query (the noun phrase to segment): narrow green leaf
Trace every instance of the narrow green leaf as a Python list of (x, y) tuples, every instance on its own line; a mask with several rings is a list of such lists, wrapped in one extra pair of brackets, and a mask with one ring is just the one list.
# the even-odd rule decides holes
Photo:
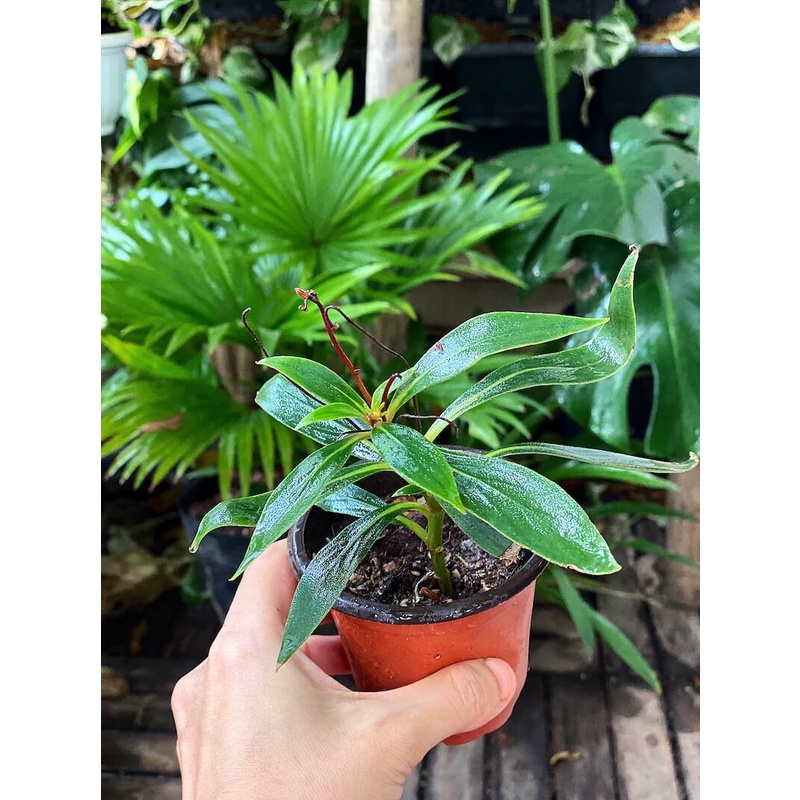
[(574, 480), (607, 481), (621, 482), (660, 490), (673, 491), (678, 490), (676, 484), (667, 479), (657, 477), (649, 473), (632, 470), (625, 470), (589, 464), (567, 464), (551, 469), (540, 469), (541, 473), (553, 481)]
[(479, 518), (513, 541), (554, 563), (591, 574), (606, 574), (617, 571), (619, 567), (602, 536), (578, 503), (559, 486), (526, 467), (487, 456), (445, 451), (445, 457), (452, 467), (460, 494), (469, 513)]
[(101, 343), (119, 358), (122, 363), (143, 374), (158, 378), (164, 378), (175, 380), (196, 381), (198, 376), (188, 369), (169, 359), (161, 356), (146, 347), (130, 342), (124, 341), (110, 335), (101, 336)]
[(638, 537), (633, 537), (625, 539), (622, 543), (625, 546), (641, 552), (653, 554), (665, 559), (674, 561), (699, 570), (700, 565), (694, 560), (689, 557), (679, 553), (674, 552), (652, 541)]
[(439, 449), (414, 429), (407, 426), (390, 423), (380, 423), (373, 428), (372, 443), (384, 459), (398, 475), (461, 511), (466, 511), (463, 502), (459, 495), (452, 469)]
[(591, 607), (584, 601), (579, 592), (573, 585), (565, 571), (558, 567), (552, 565), (549, 570), (553, 576), (565, 606), (572, 619), (583, 642), (590, 654), (594, 654), (595, 644), (595, 638), (592, 611)]
[(692, 470), (699, 462), (699, 458), (692, 452), (688, 460), (680, 462), (669, 462), (594, 449), (545, 443), (514, 445), (492, 451), (487, 455), (500, 457), (531, 454), (567, 458), (584, 463), (618, 469), (636, 470), (659, 473), (680, 473)]
[(289, 356), (278, 356), (264, 359), (257, 363), (271, 367), (282, 374), (320, 400), (326, 403), (342, 403), (350, 406), (357, 410), (362, 408), (364, 412), (369, 410), (362, 397), (337, 374), (323, 365), (309, 359)]
[(357, 441), (355, 435), (332, 443), (314, 452), (305, 459), (273, 490), (259, 518), (242, 562), (231, 579), (238, 577), (254, 559), (276, 540), (323, 496), (330, 481), (344, 467)]
[(590, 609), (595, 629), (600, 636), (611, 648), (632, 670), (646, 681), (659, 695), (662, 691), (659, 679), (651, 667), (628, 637), (605, 616), (594, 609)]
[(659, 504), (630, 501), (613, 501), (592, 506), (586, 509), (587, 514), (593, 519), (604, 517), (616, 514), (626, 514), (634, 516), (667, 517), (696, 521), (697, 518), (689, 514)]
[(307, 414), (297, 425), (297, 430), (301, 429), (310, 424), (327, 421), (351, 418), (360, 418), (364, 412), (347, 403), (335, 402), (315, 409)]
[(406, 401), (427, 388), (464, 372), (486, 356), (513, 349), (540, 344), (584, 332), (603, 324), (606, 320), (573, 317), (555, 314), (516, 312), (492, 312), (471, 318), (444, 336), (409, 369), (404, 372), (396, 384), (389, 408), (390, 413), (395, 413)]
[(200, 543), (208, 533), (219, 528), (228, 526), (241, 527), (255, 527), (260, 516), (270, 496), (271, 492), (267, 492), (249, 497), (236, 497), (220, 502), (204, 515), (190, 548), (192, 552), (196, 551)]
[(380, 508), (350, 524), (316, 554), (300, 579), (291, 604), (278, 657), (278, 664), (284, 664), (311, 635), (342, 593), (354, 571), (387, 525), (400, 514), (417, 506), (413, 503), (397, 503)]
[[(296, 430), (299, 423), (308, 413), (320, 406), (281, 374), (272, 377), (261, 387), (256, 396), (256, 403), (273, 418), (292, 430)], [(321, 444), (329, 444), (345, 434), (352, 433), (352, 427), (338, 420), (309, 424), (303, 429), (302, 434)], [(379, 461), (380, 457), (374, 450), (363, 443), (358, 443), (353, 454), (360, 459), (371, 461)], [(367, 430), (366, 424), (355, 422)]]
[[(568, 350), (528, 357), (499, 368), (488, 375), (450, 404), (442, 414), (443, 419), (455, 420), (468, 411), (496, 396), (537, 386), (595, 382), (611, 376), (623, 367), (632, 354), (636, 340), (636, 321), (633, 302), (633, 281), (638, 252), (633, 250), (623, 264), (610, 295), (608, 320), (597, 319), (593, 321), (602, 325), (598, 334), (588, 342)], [(425, 437), (432, 441), (449, 424), (441, 419), (434, 422)]]
[(286, 476), (293, 469), (295, 462), (294, 456), (296, 441), (290, 430), (280, 426), (275, 429), (275, 437), (282, 475)]
[(356, 517), (362, 517), (384, 507), (388, 504), (375, 495), (356, 485), (350, 485), (327, 496), (316, 504), (320, 507), (329, 512)]

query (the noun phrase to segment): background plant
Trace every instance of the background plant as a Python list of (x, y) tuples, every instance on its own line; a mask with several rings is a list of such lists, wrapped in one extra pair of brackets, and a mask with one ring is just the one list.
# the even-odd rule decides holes
[[(554, 86), (556, 94), (566, 87), (572, 73), (578, 74), (583, 81), (584, 97), (581, 106), (581, 120), (585, 126), (589, 126), (589, 105), (595, 92), (591, 80), (592, 76), (601, 70), (614, 68), (632, 53), (636, 46), (635, 30), (637, 23), (636, 16), (623, 0), (617, 0), (611, 11), (594, 22), (590, 20), (573, 20), (562, 34), (552, 38), (551, 45), (554, 64)], [(537, 63), (544, 76), (543, 51), (539, 50), (537, 54)], [(543, 5), (543, 14), (549, 14), (549, 5), (546, 12)]]
[[(491, 239), (491, 250), (533, 289), (551, 276), (566, 273), (576, 292), (576, 306), (580, 313), (602, 313), (613, 281), (615, 263), (630, 238), (646, 246), (636, 288), (640, 338), (635, 357), (613, 380), (600, 387), (558, 389), (557, 396), (566, 412), (606, 442), (629, 452), (637, 448), (654, 457), (671, 458), (688, 449), (699, 450), (699, 101), (695, 97), (662, 97), (640, 118), (628, 118), (615, 125), (611, 137), (612, 163), (603, 164), (573, 142), (559, 142), (541, 147), (511, 151), (475, 168), (480, 178), (495, 178), (499, 171), (511, 170), (512, 180), (528, 179), (530, 195), (544, 201), (545, 209), (538, 218)], [(628, 418), (628, 403), (614, 403), (616, 397), (628, 398), (635, 381), (652, 374), (652, 402), (642, 442), (634, 440)]]
[[(276, 101), (240, 86), (213, 96), (225, 114), (212, 125), (202, 113), (187, 113), (188, 122), (212, 151), (204, 161), (178, 142), (175, 149), (208, 177), (209, 189), (201, 194), (162, 192), (170, 200), (159, 210), (154, 199), (138, 192), (104, 215), (102, 295), (107, 363), (125, 368), (114, 372), (103, 388), (103, 454), (115, 454), (110, 468), (124, 479), (159, 481), (171, 473), (179, 478), (203, 456), (212, 454), (224, 497), (232, 493), (234, 472), (246, 493), (256, 467), (271, 487), (279, 464), (282, 475), (291, 470), (304, 441), (254, 412), (256, 350), (239, 317), (248, 306), (252, 328), (266, 345), (306, 354), (326, 336), (322, 328), (295, 314), (285, 288), (311, 280), (331, 298), (347, 300), (351, 318), (365, 320), (388, 310), (414, 315), (403, 295), (409, 288), (434, 280), (458, 279), (444, 269), (456, 255), (466, 253), (458, 269), (509, 276), (501, 266), (470, 251), (489, 235), (536, 214), (536, 202), (514, 200), (517, 191), (496, 192), (501, 179), (479, 189), (465, 180), (467, 163), (448, 173), (442, 164), (451, 149), (412, 159), (402, 159), (409, 146), (444, 123), (443, 101), (432, 102), (434, 89), (380, 101), (350, 117), (351, 78), (297, 70), (292, 88), (276, 77)], [(436, 170), (444, 173), (437, 190), (424, 194), (419, 187), (423, 178)]]
[[(352, 75), (323, 74), (318, 68), (309, 74), (295, 69), (291, 88), (276, 74), (274, 100), (263, 94), (238, 92), (239, 107), (221, 96), (220, 101), (234, 123), (220, 130), (187, 113), (187, 117), (204, 137), (223, 166), (222, 170), (199, 158), (191, 158), (230, 199), (208, 202), (206, 206), (219, 214), (233, 216), (252, 233), (254, 243), (276, 271), (290, 269), (323, 274), (364, 264), (382, 263), (386, 266), (371, 279), (371, 287), (399, 309), (411, 310), (401, 296), (414, 286), (436, 279), (454, 279), (441, 269), (488, 271), (510, 277), (499, 263), (479, 258), (474, 247), (496, 232), (536, 216), (539, 204), (532, 200), (517, 200), (521, 187), (498, 192), (503, 175), (478, 188), (466, 179), (469, 162), (457, 167), (435, 191), (423, 192), (420, 187), (426, 176), (444, 172), (445, 159), (454, 152), (455, 146), (405, 159), (410, 148), (426, 136), (448, 127), (448, 98), (435, 98), (437, 89), (415, 84), (391, 99), (377, 100), (351, 116)], [(467, 257), (463, 266), (452, 263), (458, 253)]]

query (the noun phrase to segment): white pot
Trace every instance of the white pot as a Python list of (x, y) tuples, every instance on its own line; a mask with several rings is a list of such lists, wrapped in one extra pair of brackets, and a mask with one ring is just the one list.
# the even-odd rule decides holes
[(132, 34), (128, 31), (101, 34), (101, 135), (107, 135), (113, 132), (120, 113), (125, 94), (127, 62), (125, 52), (126, 47), (133, 39)]

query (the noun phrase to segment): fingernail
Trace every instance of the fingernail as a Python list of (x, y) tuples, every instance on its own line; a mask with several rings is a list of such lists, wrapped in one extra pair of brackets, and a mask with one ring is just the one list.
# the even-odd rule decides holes
[(514, 671), (507, 663), (500, 659), (490, 658), (486, 660), (486, 664), (494, 675), (499, 685), (501, 700), (506, 700), (511, 697), (516, 687), (516, 679)]

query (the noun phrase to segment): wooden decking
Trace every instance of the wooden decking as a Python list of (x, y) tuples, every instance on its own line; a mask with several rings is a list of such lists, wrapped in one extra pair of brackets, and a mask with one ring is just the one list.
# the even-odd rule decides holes
[[(560, 609), (542, 605), (535, 608), (529, 677), (511, 719), (500, 731), (464, 746), (434, 748), (408, 780), (402, 800), (697, 800), (699, 793), (699, 614), (697, 610), (633, 602), (625, 598), (601, 595), (596, 603), (638, 646), (658, 672), (664, 688), (662, 696), (653, 692), (612, 653), (602, 648), (590, 659)], [(180, 800), (180, 783), (169, 698), (174, 682), (201, 659), (196, 655), (161, 658), (106, 655), (102, 662), (121, 680), (116, 695), (102, 700), (102, 796), (108, 800)], [(635, 568), (614, 575), (621, 589), (638, 579)], [(113, 679), (106, 684), (112, 694)]]

